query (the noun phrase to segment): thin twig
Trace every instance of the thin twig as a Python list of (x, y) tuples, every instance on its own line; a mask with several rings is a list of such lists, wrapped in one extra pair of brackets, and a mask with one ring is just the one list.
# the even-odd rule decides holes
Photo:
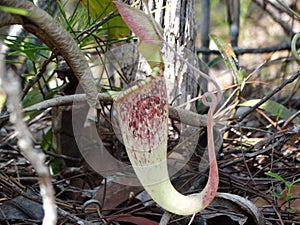
[(287, 85), (291, 83), (297, 79), (300, 75), (300, 70), (299, 70), (288, 79), (286, 79), (270, 93), (261, 99), (261, 101), (260, 101), (252, 107), (236, 120), (236, 122), (240, 122), (246, 117), (254, 111), (260, 106), (270, 99), (273, 96), (280, 91)]
[(289, 124), (295, 119), (299, 116), (300, 116), (300, 110), (299, 110), (294, 114), (290, 117), (290, 118), (286, 120), (282, 127), (282, 130), (286, 129)]
[[(277, 45), (259, 48), (241, 48), (233, 47), (233, 51), (234, 51), (236, 55), (251, 54), (271, 53), (273, 52), (280, 51), (290, 50), (291, 46), (291, 43), (283, 43)], [(208, 48), (202, 48), (204, 47), (200, 48), (199, 48), (196, 50), (197, 54), (203, 53), (206, 54), (214, 54), (218, 55), (221, 53), (217, 50), (213, 50)], [(300, 41), (297, 41), (296, 48), (299, 48), (300, 46)]]
[(58, 54), (59, 53), (52, 53), (52, 54), (49, 58), (44, 61), (39, 71), (35, 76), (34, 78), (30, 79), (26, 87), (24, 88), (21, 99), (23, 99), (26, 95), (28, 92), (33, 86), (42, 76), (46, 70), (48, 65)]
[(293, 34), (293, 30), (292, 29), (288, 24), (283, 21), (280, 15), (278, 15), (279, 13), (276, 8), (273, 7), (273, 10), (269, 9), (269, 7), (267, 7), (268, 3), (272, 6), (272, 4), (270, 4), (270, 1), (267, 1), (267, 5), (265, 1), (257, 0), (253, 0), (253, 2), (264, 10), (276, 23), (278, 23), (287, 35), (291, 35)]
[(102, 19), (91, 26), (85, 30), (82, 31), (74, 38), (77, 39), (83, 35), (91, 32), (98, 27), (102, 25), (110, 19), (113, 14), (118, 10), (116, 9), (115, 9), (109, 13)]

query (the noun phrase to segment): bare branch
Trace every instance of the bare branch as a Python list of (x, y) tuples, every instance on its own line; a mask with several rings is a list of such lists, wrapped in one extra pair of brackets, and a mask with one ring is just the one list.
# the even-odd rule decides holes
[[(241, 48), (233, 47), (233, 49), (236, 55), (249, 54), (254, 54), (269, 53), (273, 52), (280, 51), (290, 50), (291, 46), (291, 43), (283, 43), (281, 44), (267, 47), (259, 48)], [(203, 48), (203, 47), (197, 49), (197, 54), (203, 53), (208, 54), (214, 54), (218, 55), (221, 53), (217, 50), (212, 50), (208, 48)], [(300, 46), (300, 41), (297, 41), (296, 47), (299, 48)]]
[(0, 53), (0, 71), (4, 71), (1, 75), (2, 81), (2, 87), (7, 95), (7, 105), (10, 112), (10, 120), (15, 126), (15, 128), (18, 133), (18, 144), (24, 156), (28, 159), (35, 169), (39, 177), (40, 185), (40, 192), (43, 199), (44, 217), (43, 224), (56, 224), (57, 218), (56, 206), (55, 199), (55, 193), (51, 182), (51, 178), (48, 167), (44, 163), (45, 156), (44, 153), (33, 148), (33, 146), (31, 134), (23, 121), (23, 116), (21, 111), (19, 98), (20, 94), (20, 85), (17, 78), (16, 78), (11, 69), (6, 74), (6, 70), (3, 57), (4, 55)]
[[(179, 121), (184, 124), (196, 127), (206, 127), (207, 125), (207, 116), (205, 115), (200, 115), (194, 112), (189, 111), (178, 107), (173, 107), (169, 106), (169, 117), (172, 119)], [(69, 105), (73, 104), (74, 101), (79, 102), (77, 103), (86, 101), (86, 95), (84, 94), (74, 94), (76, 95), (61, 96), (38, 103), (23, 109), (22, 111), (23, 113), (35, 111), (44, 110), (50, 107)], [(99, 93), (98, 96), (98, 100), (104, 102), (109, 103), (113, 102), (111, 98), (108, 94), (104, 93)], [(5, 116), (0, 117), (0, 122), (7, 119), (9, 115), (5, 115)]]

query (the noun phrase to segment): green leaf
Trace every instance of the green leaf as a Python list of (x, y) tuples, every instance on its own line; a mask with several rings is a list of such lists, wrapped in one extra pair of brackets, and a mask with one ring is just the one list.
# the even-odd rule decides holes
[(16, 14), (23, 16), (26, 16), (30, 13), (27, 10), (18, 8), (4, 6), (0, 6), (0, 10), (6, 12)]
[[(118, 2), (114, 2), (120, 14), (129, 27), (139, 39), (140, 41), (138, 48), (139, 52), (143, 55), (149, 64), (152, 69), (157, 65), (163, 65), (163, 61), (160, 50), (160, 45), (164, 42), (156, 31), (154, 27), (150, 17), (142, 11), (135, 8), (129, 6), (129, 5)], [(158, 23), (156, 23), (156, 27), (158, 28), (160, 33), (164, 33), (162, 29)]]
[[(264, 110), (270, 113), (274, 116), (279, 117), (286, 120), (290, 118), (293, 114), (290, 110), (281, 104), (271, 100), (266, 101), (266, 102), (259, 106), (259, 110), (260, 109)], [(261, 99), (253, 99), (240, 104), (237, 106), (245, 106), (252, 107), (256, 105), (257, 103), (261, 101)], [(291, 122), (298, 124), (300, 124), (300, 118), (298, 118), (300, 117), (296, 118)]]
[[(43, 139), (41, 143), (41, 148), (45, 151), (53, 151), (55, 148), (55, 146), (52, 139), (52, 130), (50, 129), (44, 134)], [(55, 175), (61, 171), (62, 161), (62, 159), (57, 158), (50, 156), (50, 163), (49, 167), (51, 175)]]
[(218, 63), (222, 60), (222, 56), (216, 56), (216, 57), (212, 59), (212, 60), (208, 62), (207, 66), (210, 67), (211, 67)]
[(41, 143), (41, 147), (44, 151), (48, 151), (52, 149), (53, 149), (51, 145), (52, 143), (52, 130), (50, 129), (43, 135), (43, 139)]
[(290, 209), (286, 209), (288, 210), (286, 211), (290, 213), (293, 214), (297, 212), (297, 209), (292, 208), (288, 208)]
[(219, 38), (212, 34), (210, 34), (209, 37), (213, 40), (222, 56), (224, 60), (227, 67), (228, 68), (232, 71), (235, 83), (236, 84), (242, 84), (242, 83), (244, 80), (244, 75), (242, 71), (237, 68), (236, 64), (238, 61), (236, 56), (230, 45), (223, 40), (224, 39)]
[(281, 194), (276, 193), (272, 194), (272, 196), (278, 198), (282, 198), (282, 194)]
[(41, 102), (43, 99), (43, 98), (40, 92), (37, 88), (32, 88), (27, 94), (22, 101), (22, 103), (21, 103), (23, 108), (25, 108), (31, 105)]
[(292, 182), (293, 184), (300, 183), (300, 178), (296, 179), (296, 180)]
[[(112, 4), (112, 0), (81, 0), (82, 5), (87, 9), (93, 19), (99, 21), (105, 17), (105, 16), (117, 8), (114, 6), (116, 5)], [(127, 36), (128, 36), (130, 30), (126, 24), (123, 20), (119, 15), (116, 15), (108, 20), (103, 26), (103, 30), (104, 29), (108, 31), (108, 37), (111, 38), (123, 38)]]
[(28, 58), (32, 61), (36, 60), (35, 59), (34, 55), (34, 51), (30, 50), (24, 50), (24, 52)]
[(282, 177), (278, 174), (277, 173), (269, 172), (265, 172), (264, 174), (277, 179), (278, 180), (284, 183), (288, 182)]

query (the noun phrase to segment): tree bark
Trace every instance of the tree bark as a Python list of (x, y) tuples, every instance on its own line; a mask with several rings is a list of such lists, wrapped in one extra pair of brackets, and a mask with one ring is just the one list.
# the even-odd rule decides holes
[[(153, 13), (154, 19), (163, 27), (165, 41), (190, 63), (198, 67), (198, 59), (195, 50), (195, 38), (196, 34), (195, 30), (194, 7), (194, 0), (149, 0), (148, 2), (150, 10), (155, 12)], [(163, 45), (162, 50), (164, 56), (165, 68), (164, 75), (167, 81), (168, 97), (173, 106), (178, 106), (190, 101), (193, 98), (197, 96), (198, 77), (193, 71), (189, 69), (185, 63), (177, 57), (175, 55), (166, 45)], [(132, 53), (126, 53), (128, 58), (132, 57), (132, 61), (123, 61), (122, 67), (130, 81), (138, 79), (150, 73), (150, 67), (140, 58), (138, 62), (136, 60), (133, 56), (137, 54), (136, 50), (131, 50), (132, 46), (127, 46), (126, 49)], [(146, 12), (147, 14), (147, 9), (142, 1), (136, 7)], [(185, 105), (185, 109), (194, 111), (194, 102)], [(121, 54), (122, 49), (118, 48), (114, 53), (115, 56)]]
[[(156, 10), (154, 14), (155, 19), (160, 23), (164, 30), (165, 41), (175, 48), (184, 58), (194, 65), (198, 65), (198, 60), (195, 51), (195, 37), (196, 37), (194, 9), (195, 7), (194, 0), (149, 0), (149, 6), (151, 10)], [(165, 70), (164, 75), (167, 80), (169, 97), (174, 106), (177, 106), (185, 103), (197, 96), (198, 79), (196, 74), (187, 67), (185, 63), (178, 59), (171, 50), (167, 48), (163, 48), (165, 59)], [(193, 103), (186, 105), (184, 108), (194, 110)]]

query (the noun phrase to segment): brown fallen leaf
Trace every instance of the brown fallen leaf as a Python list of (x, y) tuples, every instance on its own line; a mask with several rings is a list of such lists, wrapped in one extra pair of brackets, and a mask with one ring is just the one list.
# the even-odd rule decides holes
[(218, 192), (215, 198), (208, 209), (203, 210), (201, 213), (208, 222), (212, 224), (224, 224), (229, 225), (233, 224), (246, 225), (265, 225), (265, 220), (263, 215), (261, 211), (249, 200), (240, 196), (228, 193), (224, 193)]
[(103, 198), (103, 194), (105, 193), (105, 200), (103, 204), (103, 210), (105, 211), (104, 214), (108, 213), (107, 209), (108, 210), (110, 210), (115, 208), (122, 203), (126, 202), (129, 200), (131, 192), (132, 193), (136, 194), (139, 192), (143, 190), (143, 188), (139, 186), (130, 186), (124, 185), (117, 183), (112, 182), (108, 182), (106, 185), (106, 192), (104, 189), (104, 185), (101, 186), (95, 193), (93, 197), (93, 199), (97, 200), (101, 202), (102, 202)]
[(286, 188), (280, 193), (281, 197), (278, 198), (278, 203), (280, 207), (284, 210), (292, 209), (297, 211), (300, 216), (300, 185), (298, 185), (296, 184), (291, 187), (290, 193), (292, 197), (292, 199), (290, 200), (291, 197), (289, 196), (288, 195), (288, 191)]

